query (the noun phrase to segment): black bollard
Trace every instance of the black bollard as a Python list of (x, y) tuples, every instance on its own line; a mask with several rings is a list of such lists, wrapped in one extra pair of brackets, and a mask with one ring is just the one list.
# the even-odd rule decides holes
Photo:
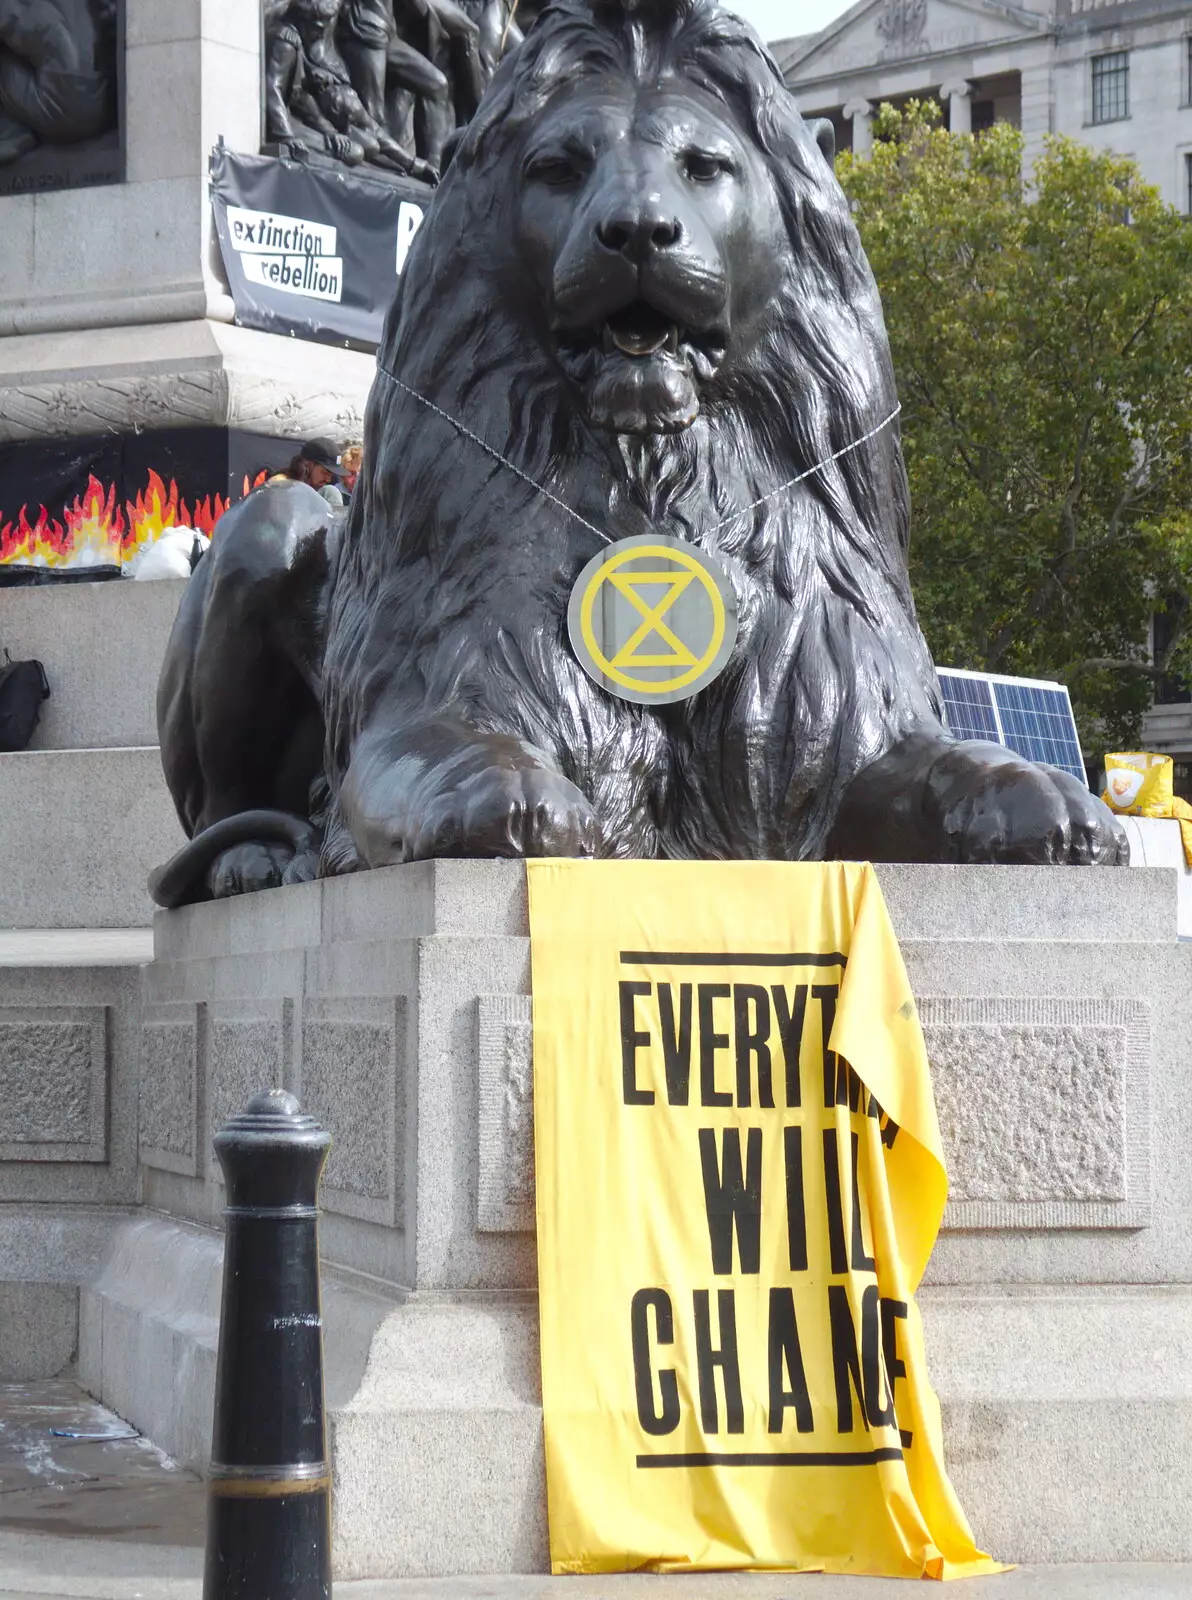
[(317, 1222), (318, 1184), (331, 1139), (289, 1093), (274, 1089), (257, 1095), (213, 1139), (227, 1187), (225, 1257), (208, 1502), (208, 1524), (203, 1600), (328, 1600), (331, 1594), (330, 1541), (330, 1468), (326, 1457)]

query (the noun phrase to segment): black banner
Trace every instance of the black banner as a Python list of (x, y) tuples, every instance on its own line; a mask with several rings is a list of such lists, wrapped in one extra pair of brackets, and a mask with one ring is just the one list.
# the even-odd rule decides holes
[(220, 144), (211, 154), (212, 199), (217, 232), (239, 326), (375, 351), (405, 257), (433, 191), (414, 180), (364, 177), (355, 172), (276, 158), (235, 153)]
[(193, 427), (0, 444), (0, 588), (28, 584), (118, 577), (168, 528), (186, 527), (211, 536), (222, 513), (267, 476), (290, 462), (298, 447), (295, 441), (212, 427)]

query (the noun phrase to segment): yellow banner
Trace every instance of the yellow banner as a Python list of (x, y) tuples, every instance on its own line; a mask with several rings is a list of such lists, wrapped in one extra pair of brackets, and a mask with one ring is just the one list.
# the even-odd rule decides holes
[(922, 1035), (900, 954), (873, 869), (859, 864), (584, 862), (529, 861), (542, 1372), (552, 1568), (556, 1573), (751, 1568), (951, 1578), (1001, 1570), (978, 1550), (944, 1471), (938, 1402), (928, 1382), (920, 1322), (913, 1297), (939, 1229), (947, 1179)]

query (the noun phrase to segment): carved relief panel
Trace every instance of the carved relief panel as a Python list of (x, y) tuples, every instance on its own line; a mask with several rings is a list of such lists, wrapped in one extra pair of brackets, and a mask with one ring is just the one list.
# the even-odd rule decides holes
[(122, 107), (124, 0), (0, 0), (0, 195), (39, 192), (121, 182), (123, 177)]

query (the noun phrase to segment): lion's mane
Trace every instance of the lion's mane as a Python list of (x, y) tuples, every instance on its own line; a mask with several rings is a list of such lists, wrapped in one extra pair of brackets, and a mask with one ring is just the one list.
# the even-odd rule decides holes
[[(565, 643), (566, 592), (599, 543), (591, 533), (381, 373), (368, 401), (363, 485), (355, 497), (332, 612), (324, 674), (329, 776), (336, 787), (361, 727), (416, 703), (540, 745), (597, 803), (614, 853), (682, 855), (822, 855), (842, 791), (854, 774), (913, 727), (939, 720), (934, 673), (915, 618), (907, 574), (908, 494), (896, 422), (789, 493), (740, 511), (871, 430), (896, 407), (896, 394), (878, 294), (840, 187), (765, 48), (745, 24), (709, 0), (650, 5), (558, 0), (501, 68), (458, 150), (412, 247), (380, 349), (379, 363), (614, 538), (654, 531), (698, 541), (724, 558), (739, 590), (740, 642), (730, 667), (708, 691), (662, 714), (611, 701), (585, 679)], [(669, 76), (700, 86), (765, 156), (791, 243), (784, 283), (761, 341), (702, 388), (700, 415), (686, 432), (631, 440), (592, 431), (548, 350), (546, 325), (526, 326), (509, 309), (518, 275), (511, 200), (523, 137), (545, 105), (592, 72), (613, 70), (645, 82)], [(755, 834), (743, 844), (735, 817), (755, 818)], [(528, 625), (545, 608), (551, 627)], [(764, 739), (768, 760), (751, 759)]]

